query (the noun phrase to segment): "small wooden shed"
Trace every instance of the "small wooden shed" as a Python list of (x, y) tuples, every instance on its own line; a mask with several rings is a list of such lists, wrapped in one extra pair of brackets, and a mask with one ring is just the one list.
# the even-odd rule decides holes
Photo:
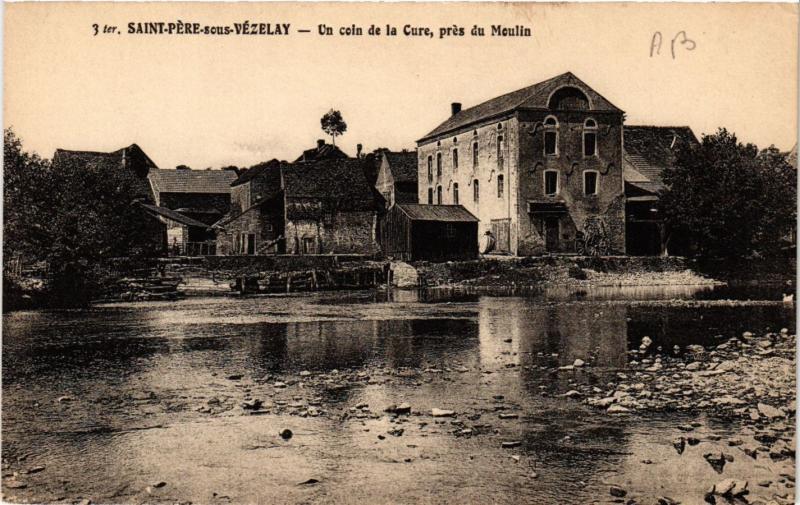
[(405, 261), (427, 260), (435, 261), (468, 260), (478, 258), (478, 219), (461, 205), (428, 205), (405, 203), (397, 203), (388, 210), (383, 219), (382, 228), (382, 245), (384, 254), (388, 257)]

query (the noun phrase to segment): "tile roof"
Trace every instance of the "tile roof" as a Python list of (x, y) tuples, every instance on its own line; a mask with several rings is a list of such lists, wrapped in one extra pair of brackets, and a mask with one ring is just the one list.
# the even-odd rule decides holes
[(697, 138), (689, 127), (632, 126), (624, 126), (623, 133), (624, 152), (623, 169), (627, 168), (629, 176), (635, 175), (630, 169), (634, 170), (639, 176), (643, 176), (644, 180), (637, 176), (635, 180), (630, 179), (631, 182), (643, 183), (650, 182), (653, 187), (658, 186), (663, 187), (661, 176), (662, 171), (673, 163), (677, 150), (681, 145), (692, 144), (698, 144)]
[(242, 170), (240, 174), (230, 185), (235, 186), (245, 183), (268, 172), (272, 169), (278, 169), (288, 162), (280, 161), (276, 159), (272, 159), (272, 160), (254, 165), (247, 169)]
[(231, 184), (237, 177), (236, 173), (230, 170), (150, 169), (148, 176), (155, 193), (202, 193), (229, 194)]
[(315, 148), (306, 150), (294, 161), (297, 163), (314, 162), (329, 159), (344, 159), (349, 157), (345, 153), (340, 150), (337, 146), (325, 143), (321, 143)]
[(338, 200), (339, 204), (350, 209), (375, 209), (374, 188), (370, 186), (366, 178), (363, 165), (366, 161), (362, 159), (329, 159), (311, 163), (298, 163), (281, 167), (283, 186), (286, 198), (306, 198)]
[(389, 164), (390, 169), (395, 182), (412, 182), (416, 183), (418, 179), (418, 168), (417, 153), (414, 151), (409, 151), (393, 152), (387, 151), (383, 153)]
[(152, 213), (182, 224), (190, 226), (195, 226), (204, 228), (208, 228), (208, 225), (199, 221), (193, 219), (180, 213), (165, 207), (161, 207), (140, 202), (139, 205), (148, 211)]
[(478, 222), (478, 219), (461, 205), (427, 205), (408, 203), (398, 203), (394, 205), (413, 221), (431, 221), (454, 222)]
[(550, 79), (492, 99), (470, 108), (463, 110), (452, 116), (417, 142), (422, 142), (495, 116), (512, 112), (518, 109), (547, 109), (549, 97), (553, 91), (562, 86), (575, 86), (585, 92), (590, 101), (592, 111), (602, 111), (623, 112), (602, 96), (593, 90), (569, 71)]
[(56, 167), (62, 164), (78, 162), (85, 165), (104, 166), (120, 166), (122, 162), (123, 157), (150, 169), (157, 168), (156, 164), (150, 159), (138, 145), (134, 143), (127, 147), (111, 152), (81, 151), (60, 149), (56, 149), (53, 158), (53, 163)]

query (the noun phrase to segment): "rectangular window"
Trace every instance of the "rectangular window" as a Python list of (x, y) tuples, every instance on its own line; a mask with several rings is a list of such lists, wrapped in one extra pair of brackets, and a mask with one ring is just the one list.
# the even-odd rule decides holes
[(477, 168), (478, 164), (478, 142), (474, 142), (472, 145), (472, 164), (473, 168)]
[(558, 172), (554, 171), (544, 171), (544, 193), (547, 195), (555, 195), (558, 190)]
[(453, 152), (453, 170), (457, 172), (459, 162), (458, 155), (458, 149), (454, 149)]
[(431, 182), (433, 178), (432, 165), (433, 161), (432, 160), (432, 156), (428, 156), (427, 161), (428, 177), (428, 181)]
[(455, 225), (451, 223), (447, 223), (445, 226), (445, 239), (449, 240), (453, 240), (456, 238), (457, 234), (456, 226)]
[(592, 132), (585, 132), (584, 135), (584, 156), (594, 156), (596, 153), (596, 133)]
[(304, 237), (302, 240), (303, 254), (315, 254), (316, 252), (315, 243), (315, 239), (312, 237)]
[(436, 175), (439, 179), (442, 175), (442, 155), (441, 153), (437, 153), (436, 168)]
[(557, 146), (557, 133), (554, 131), (546, 131), (544, 135), (545, 151), (545, 155), (555, 155)]
[(585, 195), (597, 195), (597, 180), (598, 176), (597, 172), (592, 171), (584, 172), (584, 189)]
[(498, 198), (503, 198), (504, 194), (504, 179), (503, 175), (498, 175), (497, 178), (497, 194)]
[(437, 205), (442, 205), (442, 188), (441, 186), (437, 186)]
[(478, 179), (474, 179), (473, 184), (473, 199), (476, 204), (479, 200), (479, 183)]
[(460, 204), (459, 203), (459, 188), (458, 183), (454, 183), (453, 186), (453, 203), (456, 205)]
[(431, 205), (433, 204), (433, 188), (428, 188), (428, 204)]
[(497, 155), (498, 167), (502, 169), (504, 162), (504, 152), (505, 150), (504, 137), (500, 134), (497, 139)]

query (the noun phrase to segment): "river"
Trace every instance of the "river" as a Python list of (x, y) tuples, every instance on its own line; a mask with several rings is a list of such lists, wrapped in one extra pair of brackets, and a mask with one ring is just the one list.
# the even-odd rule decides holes
[[(609, 485), (623, 485), (631, 496), (667, 496), (690, 504), (720, 477), (701, 459), (682, 458), (670, 445), (679, 425), (695, 421), (699, 437), (716, 433), (701, 445), (739, 431), (736, 423), (675, 413), (611, 417), (563, 395), (578, 381), (588, 381), (602, 389), (610, 376), (626, 369), (629, 351), (637, 349), (644, 335), (664, 349), (692, 344), (711, 345), (746, 331), (761, 333), (786, 327), (794, 333), (794, 306), (781, 303), (780, 290), (769, 288), (683, 288), (556, 290), (519, 296), (497, 296), (449, 290), (323, 293), (278, 296), (191, 298), (179, 301), (106, 304), (81, 311), (29, 311), (3, 315), (3, 476), (25, 484), (3, 492), (8, 500), (40, 502), (153, 503), (604, 503), (610, 500)], [(732, 473), (754, 480), (775, 474), (776, 468), (738, 458), (728, 465)], [(580, 375), (552, 373), (552, 368), (573, 363), (576, 358), (591, 360), (592, 367)], [(405, 402), (412, 406), (411, 416), (388, 416), (385, 407)], [(256, 416), (241, 405), (252, 398), (265, 402)], [(454, 417), (431, 417), (433, 408), (454, 410)], [(277, 434), (288, 427), (294, 434), (288, 441)], [(503, 441), (519, 442), (518, 447), (502, 448)]]

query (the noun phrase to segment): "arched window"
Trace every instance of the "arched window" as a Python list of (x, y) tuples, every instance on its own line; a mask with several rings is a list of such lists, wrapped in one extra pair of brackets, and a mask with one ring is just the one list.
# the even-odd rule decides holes
[(429, 155), (427, 159), (428, 179), (429, 182), (431, 182), (433, 178), (433, 174), (432, 167), (433, 165), (432, 156)]
[(428, 188), (428, 204), (431, 205), (433, 204), (433, 188)]
[(498, 175), (497, 178), (497, 197), (499, 198), (503, 198), (504, 194), (504, 176), (502, 175)]
[(597, 156), (597, 123), (592, 119), (587, 119), (584, 124), (583, 139), (583, 148), (584, 156)]
[(474, 179), (473, 182), (473, 199), (476, 204), (479, 200), (479, 183), (478, 179)]
[(437, 188), (436, 192), (437, 194), (437, 205), (441, 205), (442, 203), (442, 188), (440, 184)]
[(478, 166), (478, 143), (476, 140), (472, 145), (472, 163), (473, 169), (477, 168)]
[(453, 152), (453, 170), (456, 171), (458, 170), (459, 161), (458, 154), (458, 149), (454, 149)]
[(456, 205), (460, 204), (459, 203), (459, 187), (458, 183), (454, 183), (453, 186), (453, 203)]
[(437, 178), (441, 177), (442, 173), (442, 155), (440, 151), (438, 154), (437, 152), (436, 168), (436, 172)]
[(555, 117), (549, 115), (544, 122), (544, 155), (557, 155), (558, 151), (558, 123)]

